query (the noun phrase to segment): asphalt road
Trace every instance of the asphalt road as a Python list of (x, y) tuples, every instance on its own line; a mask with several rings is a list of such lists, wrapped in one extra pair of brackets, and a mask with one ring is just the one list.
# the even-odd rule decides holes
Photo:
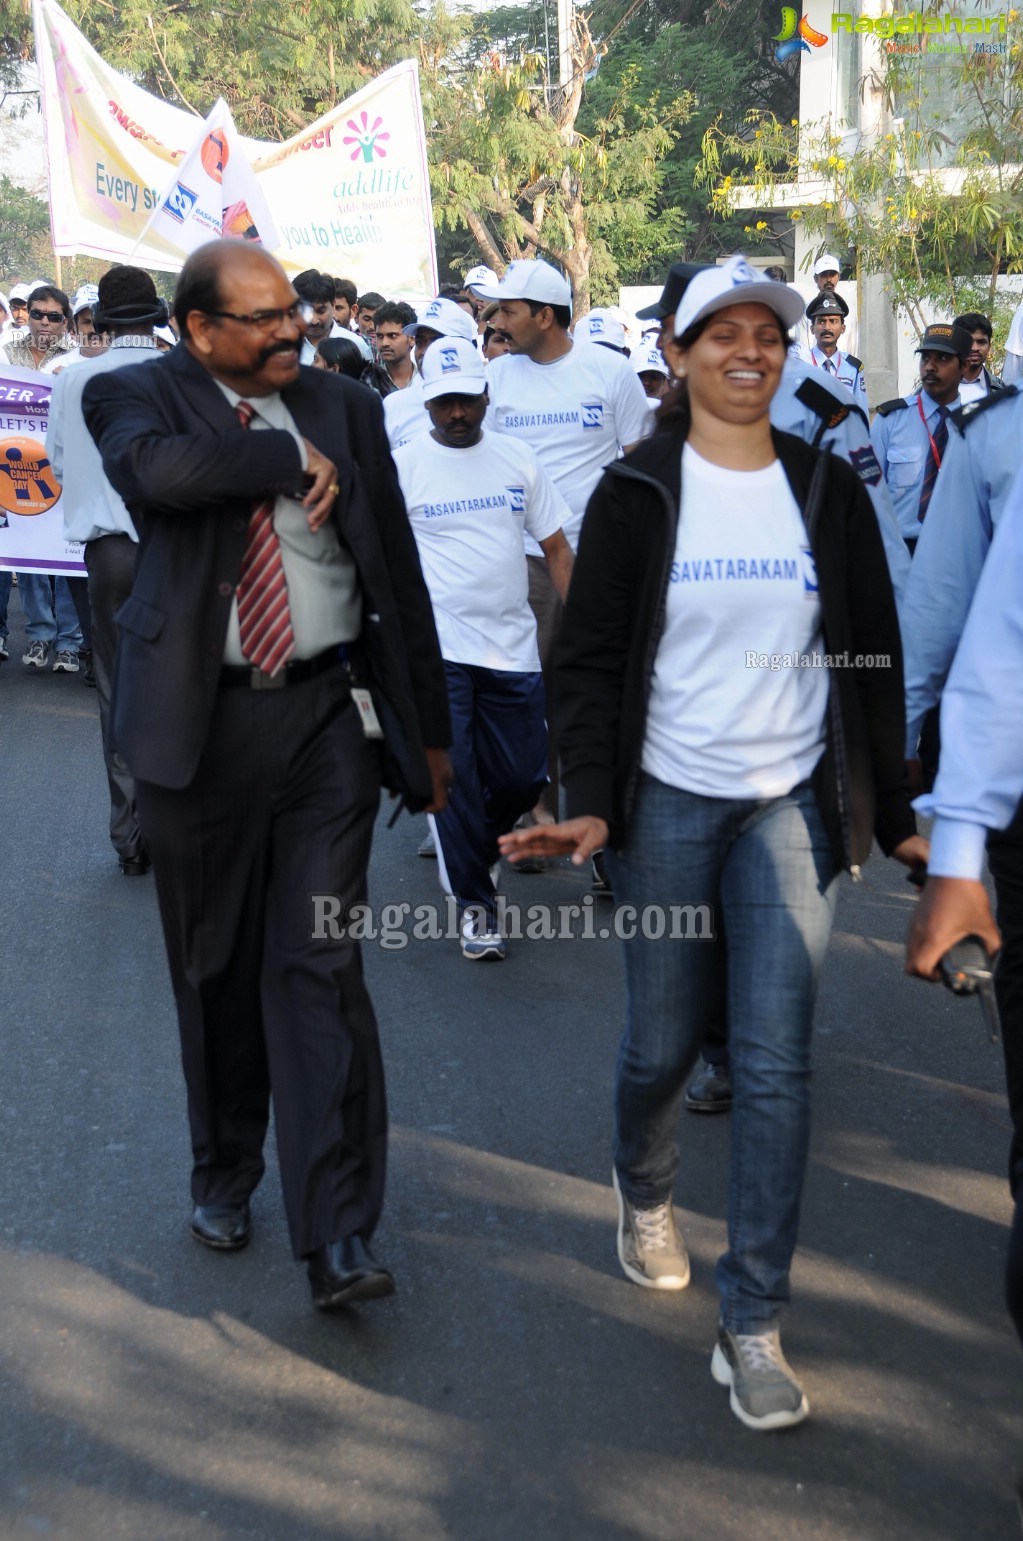
[[(1001, 1304), (1001, 1270), (1009, 1211), (1004, 1174), (1009, 1131), (998, 1050), (986, 1041), (977, 1007), (903, 977), (899, 950), (912, 897), (899, 868), (876, 857), (860, 886), (845, 884), (819, 1008), (814, 1138), (785, 1344), (811, 1398), (812, 1419), (794, 1432), (757, 1436), (738, 1425), (708, 1370), (716, 1317), (712, 1267), (720, 1249), (730, 1120), (683, 1115), (684, 1162), (676, 1193), (694, 1263), (687, 1293), (664, 1297), (629, 1286), (617, 1269), (609, 1172), (610, 1088), (622, 1000), (619, 943), (520, 941), (504, 965), (468, 965), (452, 940), (365, 950), (388, 1062), (393, 1132), (389, 1195), (377, 1247), (398, 1277), (397, 1297), (327, 1319), (311, 1311), (304, 1274), (289, 1256), (274, 1159), (254, 1203), (255, 1238), (247, 1252), (217, 1257), (188, 1236), (188, 1154), (176, 1032), (151, 879), (123, 879), (108, 844), (95, 696), (75, 677), (23, 670), (16, 595), (11, 660), (0, 669), (2, 948), (0, 952), (0, 1536), (97, 1541), (440, 1541), (983, 1541), (1020, 1536), (1012, 1488), (1023, 1458), (1021, 1355)], [(415, 856), (423, 821), (379, 829), (371, 882), (376, 903), (436, 901), (436, 868)], [(585, 879), (565, 866), (543, 876), (508, 875), (505, 890), (520, 902), (579, 901)]]

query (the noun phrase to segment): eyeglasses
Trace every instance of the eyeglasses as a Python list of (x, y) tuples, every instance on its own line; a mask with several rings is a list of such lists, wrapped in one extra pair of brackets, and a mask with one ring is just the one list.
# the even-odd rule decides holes
[(292, 322), (299, 320), (302, 316), (303, 307), (300, 301), (287, 308), (262, 310), (249, 314), (242, 314), (216, 310), (205, 314), (224, 319), (230, 319), (240, 324), (252, 327), (259, 331), (270, 332), (285, 320)]
[(45, 321), (55, 324), (59, 324), (65, 321), (65, 317), (62, 311), (43, 311), (36, 308), (31, 308), (28, 313), (30, 318), (35, 321)]

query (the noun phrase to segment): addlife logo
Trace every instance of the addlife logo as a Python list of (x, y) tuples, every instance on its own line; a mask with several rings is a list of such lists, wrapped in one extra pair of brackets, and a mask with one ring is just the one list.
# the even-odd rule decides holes
[(828, 41), (828, 36), (814, 28), (806, 17), (797, 21), (797, 13), (793, 6), (783, 6), (781, 12), (782, 23), (781, 30), (774, 39), (779, 45), (776, 49), (776, 59), (782, 63), (801, 51), (810, 52), (812, 48), (822, 48)]
[(361, 155), (364, 163), (372, 164), (375, 155), (382, 159), (386, 158), (387, 152), (383, 142), (390, 139), (390, 133), (383, 130), (383, 119), (378, 115), (371, 124), (367, 113), (364, 109), (357, 120), (349, 119), (346, 126), (352, 132), (343, 138), (343, 145), (355, 145), (350, 155), (351, 161), (358, 161)]

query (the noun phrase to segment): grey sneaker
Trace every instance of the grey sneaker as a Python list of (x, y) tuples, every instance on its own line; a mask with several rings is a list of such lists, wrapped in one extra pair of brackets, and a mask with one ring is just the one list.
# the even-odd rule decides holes
[(79, 657), (77, 653), (69, 650), (59, 650), (56, 654), (52, 668), (54, 672), (79, 672)]
[(48, 651), (47, 645), (41, 641), (32, 641), (22, 656), (22, 664), (40, 669), (45, 669), (47, 663)]
[(437, 859), (437, 850), (433, 831), (430, 829), (418, 847), (417, 854), (420, 858), (429, 859)]
[(632, 1282), (652, 1289), (680, 1291), (690, 1283), (690, 1264), (686, 1248), (676, 1222), (671, 1201), (649, 1208), (638, 1208), (632, 1205), (621, 1190), (616, 1170), (613, 1170), (613, 1185), (618, 1204), (617, 1252), (623, 1271)]
[(808, 1401), (781, 1348), (779, 1330), (776, 1326), (754, 1335), (731, 1334), (719, 1322), (717, 1343), (712, 1358), (711, 1371), (716, 1383), (730, 1387), (730, 1407), (738, 1419), (750, 1429), (765, 1431), (793, 1426), (806, 1418), (809, 1411)]

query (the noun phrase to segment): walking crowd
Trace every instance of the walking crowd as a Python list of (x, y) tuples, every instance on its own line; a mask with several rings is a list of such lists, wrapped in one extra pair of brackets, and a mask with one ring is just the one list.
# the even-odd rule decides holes
[[(870, 410), (834, 255), (820, 256), (808, 305), (779, 270), (757, 271), (739, 255), (713, 267), (675, 263), (658, 300), (633, 318), (614, 307), (574, 318), (569, 281), (539, 258), (474, 269), (417, 308), (313, 270), (293, 278), (257, 246), (223, 240), (187, 259), (170, 312), (145, 271), (119, 265), (69, 299), (54, 283), (17, 284), (3, 304), (0, 363), (54, 376), (46, 452), (61, 483), (66, 538), (83, 543), (87, 580), (19, 573), (28, 669), (79, 672), (97, 691), (114, 852), (125, 876), (154, 875), (179, 1024), (193, 1158), (191, 1234), (203, 1245), (230, 1252), (247, 1244), (272, 1100), (290, 1241), (323, 1311), (393, 1293), (395, 1279), (371, 1248), (384, 1197), (387, 1139), (384, 1069), (356, 939), (312, 926), (313, 895), (362, 905), (381, 787), (430, 824), (420, 848), (457, 907), (463, 960), (506, 960), (498, 891), (502, 858), (531, 873), (562, 857), (591, 871), (594, 895), (665, 908), (696, 895), (713, 909), (715, 936), (698, 944), (639, 935), (624, 943), (626, 1017), (614, 1079), (617, 1253), (625, 1278), (644, 1289), (683, 1291), (691, 1269), (673, 1197), (682, 1111), (731, 1114), (726, 1250), (716, 1269), (721, 1312), (710, 1367), (745, 1427), (774, 1431), (806, 1418), (808, 1399), (780, 1344), (809, 1146), (812, 1019), (843, 870), (856, 878), (874, 843), (923, 883), (908, 942), (907, 969), (931, 980), (952, 944), (973, 934), (994, 954), (1013, 1133), (1009, 1183), (1023, 1201), (1023, 499), (1023, 392), (989, 372), (992, 326), (979, 312), (929, 324), (919, 341), (919, 388)], [(1023, 1339), (1023, 1208), (1018, 1202), (1009, 1246), (1008, 1304)], [(0, 570), (0, 659), (6, 658), (11, 575)], [(983, 883), (985, 849), (999, 905), (996, 928)]]

